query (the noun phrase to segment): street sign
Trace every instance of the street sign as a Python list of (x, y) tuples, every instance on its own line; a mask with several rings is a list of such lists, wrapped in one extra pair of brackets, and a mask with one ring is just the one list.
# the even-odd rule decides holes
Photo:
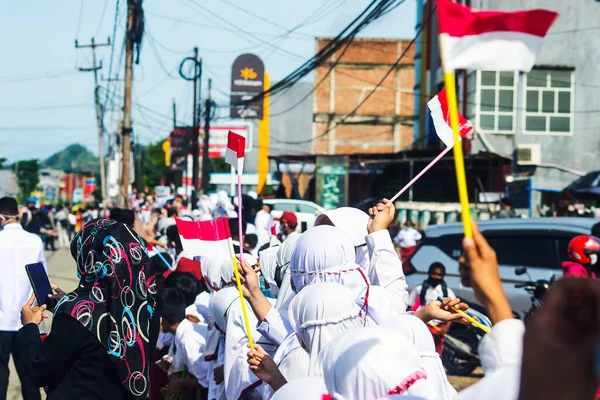
[(232, 68), (231, 93), (231, 108), (230, 117), (237, 119), (263, 119), (263, 99), (260, 98), (249, 104), (244, 103), (264, 91), (264, 65), (260, 58), (255, 55), (247, 53), (239, 56), (234, 62)]

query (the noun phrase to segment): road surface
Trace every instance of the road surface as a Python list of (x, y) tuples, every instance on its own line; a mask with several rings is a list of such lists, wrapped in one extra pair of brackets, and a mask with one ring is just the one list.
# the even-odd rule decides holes
[[(67, 248), (53, 252), (46, 252), (49, 276), (52, 283), (57, 285), (66, 292), (75, 289), (79, 281), (76, 277), (76, 265)], [(467, 377), (449, 377), (451, 384), (459, 391), (477, 382), (481, 377), (482, 370), (478, 369), (473, 376)], [(11, 372), (7, 400), (21, 400), (20, 384), (11, 361)], [(45, 322), (48, 330), (51, 324), (51, 317)]]

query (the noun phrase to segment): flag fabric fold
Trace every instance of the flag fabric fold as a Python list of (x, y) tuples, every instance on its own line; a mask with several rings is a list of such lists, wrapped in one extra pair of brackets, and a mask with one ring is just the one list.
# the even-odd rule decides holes
[(238, 175), (242, 175), (243, 171), (244, 160), (245, 146), (245, 137), (235, 133), (236, 132), (230, 131), (228, 133), (228, 138), (227, 147), (225, 153), (225, 161), (236, 169)]
[[(450, 125), (450, 116), (446, 93), (446, 89), (443, 89), (427, 103), (429, 110), (430, 110), (436, 133), (440, 139), (448, 148), (452, 148), (454, 145), (454, 137), (452, 129)], [(473, 130), (473, 126), (463, 115), (459, 113), (459, 133), (461, 138), (463, 138)]]
[(437, 0), (439, 23), (441, 57), (444, 67), (444, 71), (451, 71), (457, 69), (469, 69), (530, 72), (534, 64), (536, 56), (548, 31), (559, 14), (549, 10), (539, 9), (510, 12), (494, 11), (480, 11), (446, 0)]
[(229, 245), (228, 241), (231, 237), (228, 219), (223, 217), (222, 219), (206, 221), (188, 221), (176, 219), (177, 227), (184, 251), (191, 257), (203, 256), (210, 257), (229, 255)]

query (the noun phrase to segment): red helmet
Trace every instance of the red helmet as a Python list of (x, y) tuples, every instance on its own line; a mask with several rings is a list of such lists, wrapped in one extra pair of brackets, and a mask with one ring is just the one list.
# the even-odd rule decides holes
[(569, 257), (574, 261), (584, 265), (588, 265), (595, 264), (598, 258), (597, 255), (600, 254), (600, 242), (595, 237), (583, 235), (574, 237), (569, 243), (568, 248)]

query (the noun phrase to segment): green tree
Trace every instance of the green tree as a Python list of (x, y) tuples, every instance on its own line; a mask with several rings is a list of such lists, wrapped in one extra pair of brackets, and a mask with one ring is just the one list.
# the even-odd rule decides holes
[(6, 158), (0, 157), (0, 169), (4, 169), (4, 164), (7, 160)]
[(170, 170), (165, 164), (165, 154), (162, 148), (163, 141), (158, 141), (158, 142), (150, 144), (144, 149), (144, 156), (141, 162), (141, 171), (143, 178), (144, 186), (147, 186), (151, 191), (153, 187), (160, 185), (162, 180), (167, 185), (175, 180), (176, 171)]
[(31, 194), (35, 189), (39, 182), (39, 171), (40, 167), (37, 159), (21, 161), (13, 164), (12, 168), (16, 175), (18, 185), (20, 189), (19, 200), (22, 204)]

